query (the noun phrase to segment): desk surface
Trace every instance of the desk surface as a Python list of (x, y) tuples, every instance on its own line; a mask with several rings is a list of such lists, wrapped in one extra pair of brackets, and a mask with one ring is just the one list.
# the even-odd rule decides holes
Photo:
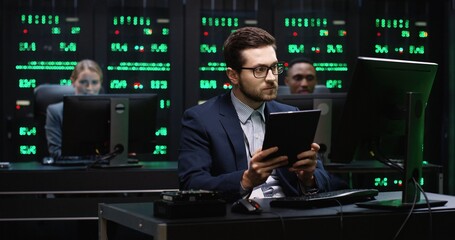
[[(184, 239), (190, 236), (195, 239), (283, 239), (288, 237), (308, 235), (308, 237), (322, 238), (335, 237), (339, 239), (341, 233), (348, 239), (391, 239), (398, 229), (408, 214), (406, 210), (399, 211), (377, 210), (362, 208), (352, 204), (342, 206), (313, 209), (299, 209), (273, 208), (269, 207), (269, 199), (258, 200), (265, 211), (259, 215), (247, 215), (230, 212), (230, 205), (227, 205), (227, 214), (223, 217), (193, 218), (183, 219), (165, 219), (153, 217), (153, 203), (99, 204), (99, 221), (109, 220), (150, 235), (157, 239)], [(449, 201), (445, 206), (430, 209), (433, 222), (433, 235), (445, 238), (450, 231), (446, 224), (440, 224), (455, 218), (455, 196), (427, 193), (430, 199)], [(403, 237), (414, 237), (427, 239), (429, 214), (427, 209), (415, 209), (412, 217), (408, 224), (414, 226), (403, 229)], [(402, 192), (381, 192), (376, 199), (382, 200), (399, 198)], [(257, 230), (268, 229), (265, 233)]]
[(10, 168), (0, 170), (0, 194), (24, 194), (47, 193), (74, 192), (107, 191), (116, 191), (121, 192), (139, 190), (148, 190), (161, 191), (164, 189), (178, 189), (177, 162), (140, 162), (144, 166), (140, 168), (124, 168), (102, 169), (89, 168), (74, 166), (66, 166), (64, 167), (43, 165), (37, 162), (19, 162), (17, 163), (12, 163)]
[(0, 221), (63, 219), (67, 220), (76, 219), (97, 219), (98, 203), (139, 202), (150, 201), (157, 198), (162, 190), (178, 190), (177, 162), (141, 162), (143, 168), (87, 169), (83, 167), (66, 167), (48, 166), (35, 162), (24, 162), (22, 163), (11, 163), (11, 168), (0, 170)]

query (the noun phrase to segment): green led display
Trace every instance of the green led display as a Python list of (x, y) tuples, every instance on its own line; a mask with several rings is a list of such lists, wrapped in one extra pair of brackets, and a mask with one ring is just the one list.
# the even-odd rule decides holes
[(343, 45), (339, 44), (334, 45), (332, 44), (328, 44), (327, 47), (327, 53), (343, 53)]
[(378, 186), (384, 187), (388, 186), (388, 178), (383, 178), (378, 177), (374, 178), (374, 185), (378, 187), (380, 187)]
[(166, 109), (170, 108), (170, 101), (168, 98), (167, 100), (163, 99), (159, 101), (159, 105), (161, 109)]
[(428, 32), (424, 31), (419, 31), (418, 37), (419, 36), (421, 38), (427, 38), (428, 36)]
[(126, 89), (128, 84), (127, 85), (127, 80), (121, 79), (123, 80), (114, 79), (110, 81), (110, 83), (109, 88), (112, 89)]
[(72, 27), (71, 30), (71, 34), (75, 35), (80, 34), (81, 29), (79, 28), (81, 27)]
[(153, 153), (153, 155), (163, 155), (167, 154), (167, 146), (165, 145), (157, 145), (156, 144), (155, 149)]
[(376, 28), (388, 28), (408, 29), (410, 26), (410, 22), (409, 20), (399, 19), (381, 19), (377, 18), (375, 21), (375, 24)]
[(326, 29), (323, 29), (319, 30), (319, 36), (324, 37), (330, 36), (329, 35), (329, 31)]
[(170, 71), (170, 63), (166, 62), (161, 63), (139, 62), (120, 62), (118, 66), (113, 66), (111, 65), (107, 66), (107, 70), (110, 71)]
[(345, 30), (338, 30), (338, 36), (341, 37), (345, 37), (347, 35), (347, 31)]
[(327, 22), (328, 24), (327, 18), (286, 18), (285, 17), (284, 22), (285, 27), (306, 27), (304, 28), (311, 27), (327, 27)]
[(162, 35), (165, 36), (169, 35), (170, 31), (170, 29), (168, 28), (162, 28)]
[(36, 127), (19, 127), (19, 135), (22, 136), (36, 136), (37, 132), (37, 131)]
[(320, 62), (318, 63), (314, 63), (315, 68), (317, 72), (323, 71), (332, 72), (344, 72), (348, 71), (348, 68), (347, 63), (326, 62)]
[(51, 34), (56, 35), (62, 34), (61, 33), (61, 28), (59, 27), (52, 27), (51, 30)]
[(114, 16), (113, 19), (113, 26), (124, 25), (143, 26), (150, 26), (151, 24), (151, 20), (149, 17), (131, 16)]
[(217, 48), (215, 44), (201, 44), (200, 47), (200, 53), (215, 53), (217, 52)]
[(28, 88), (35, 88), (36, 86), (36, 79), (19, 79), (19, 88), (23, 89)]
[(425, 47), (423, 46), (418, 46), (410, 45), (409, 48), (409, 52), (410, 54), (414, 54), (423, 55), (425, 52)]
[(223, 62), (209, 62), (208, 61), (207, 66), (201, 66), (199, 69), (199, 71), (226, 71), (226, 64)]
[(22, 155), (36, 155), (37, 151), (37, 149), (36, 145), (20, 145), (19, 148), (19, 153)]
[(166, 80), (151, 80), (150, 83), (150, 89), (168, 89), (168, 81)]
[(19, 52), (35, 52), (37, 50), (36, 45), (36, 43), (34, 42), (19, 42)]
[(342, 89), (343, 87), (342, 80), (328, 79), (327, 79), (325, 84), (327, 88), (332, 89)]
[(168, 51), (168, 45), (164, 43), (159, 43), (161, 44), (153, 43), (155, 44), (151, 44), (151, 52), (160, 53), (167, 53)]
[(214, 27), (238, 27), (239, 25), (239, 20), (238, 18), (224, 17), (203, 17), (201, 18), (202, 24), (202, 26), (207, 27), (205, 26)]
[(375, 53), (380, 54), (384, 54), (388, 53), (388, 47), (387, 45), (383, 46), (382, 46), (378, 44), (376, 44), (375, 46), (374, 44), (375, 52)]
[(60, 41), (59, 46), (60, 51), (65, 52), (76, 52), (77, 48), (77, 44), (73, 42), (68, 43), (62, 42), (61, 43)]
[(167, 136), (168, 134), (167, 128), (166, 127), (162, 127), (158, 129), (157, 130), (155, 134), (157, 136)]
[(25, 65), (16, 65), (16, 70), (54, 70), (52, 71), (59, 70), (67, 70), (72, 71), (77, 63), (76, 61), (30, 61)]
[(303, 44), (289, 44), (288, 47), (288, 52), (292, 54), (299, 53), (304, 53), (304, 49), (305, 49)]
[(150, 28), (144, 28), (143, 30), (143, 34), (149, 36), (153, 34), (153, 30)]
[(49, 25), (58, 24), (60, 23), (60, 19), (59, 16), (49, 15), (27, 15), (23, 14), (25, 15), (21, 15), (21, 20), (22, 24), (37, 25)]
[(128, 44), (126, 43), (111, 43), (111, 51), (114, 52), (127, 52), (128, 50)]
[(200, 80), (200, 89), (217, 89), (217, 81), (215, 80)]
[(411, 35), (409, 30), (402, 30), (401, 33), (401, 37), (405, 38), (409, 38), (410, 36)]
[(60, 85), (65, 86), (70, 86), (72, 84), (71, 79), (60, 79), (59, 82)]

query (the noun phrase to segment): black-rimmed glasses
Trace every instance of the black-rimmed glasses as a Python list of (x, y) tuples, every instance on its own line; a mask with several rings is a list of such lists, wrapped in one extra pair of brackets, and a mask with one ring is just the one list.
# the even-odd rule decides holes
[(254, 68), (250, 68), (242, 67), (239, 69), (245, 69), (252, 70), (253, 72), (254, 77), (259, 78), (265, 78), (267, 75), (269, 70), (273, 71), (272, 72), (272, 74), (277, 75), (281, 74), (284, 70), (284, 66), (283, 63), (276, 63), (269, 67), (270, 66), (259, 66)]

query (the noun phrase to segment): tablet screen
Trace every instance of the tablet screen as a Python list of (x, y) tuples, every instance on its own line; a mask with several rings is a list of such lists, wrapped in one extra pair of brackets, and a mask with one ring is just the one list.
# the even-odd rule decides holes
[(268, 148), (276, 146), (279, 148), (277, 152), (269, 156), (269, 158), (278, 156), (287, 155), (289, 162), (289, 166), (297, 161), (297, 155), (300, 153), (311, 149), (311, 144), (313, 143), (321, 111), (320, 109), (315, 109), (313, 110), (283, 112), (275, 112), (269, 114), (266, 120), (266, 129), (262, 149), (264, 150)]

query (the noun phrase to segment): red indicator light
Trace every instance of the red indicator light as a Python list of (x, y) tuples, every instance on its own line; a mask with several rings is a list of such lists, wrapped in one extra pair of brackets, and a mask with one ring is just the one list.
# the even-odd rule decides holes
[(143, 89), (143, 85), (139, 82), (135, 82), (133, 85), (134, 89)]
[(320, 53), (320, 49), (316, 49), (315, 52), (316, 53), (320, 54), (318, 53)]
[(120, 33), (120, 31), (119, 30), (115, 30), (114, 33), (115, 35), (119, 35)]
[(16, 105), (16, 110), (20, 110), (21, 106), (20, 105)]
[(294, 37), (298, 36), (298, 33), (297, 32), (293, 32), (292, 34)]
[(23, 33), (26, 34), (28, 33), (28, 29), (23, 29)]
[(381, 37), (382, 34), (379, 32), (376, 33), (377, 37)]
[(204, 31), (203, 35), (206, 37), (210, 34), (206, 31)]

